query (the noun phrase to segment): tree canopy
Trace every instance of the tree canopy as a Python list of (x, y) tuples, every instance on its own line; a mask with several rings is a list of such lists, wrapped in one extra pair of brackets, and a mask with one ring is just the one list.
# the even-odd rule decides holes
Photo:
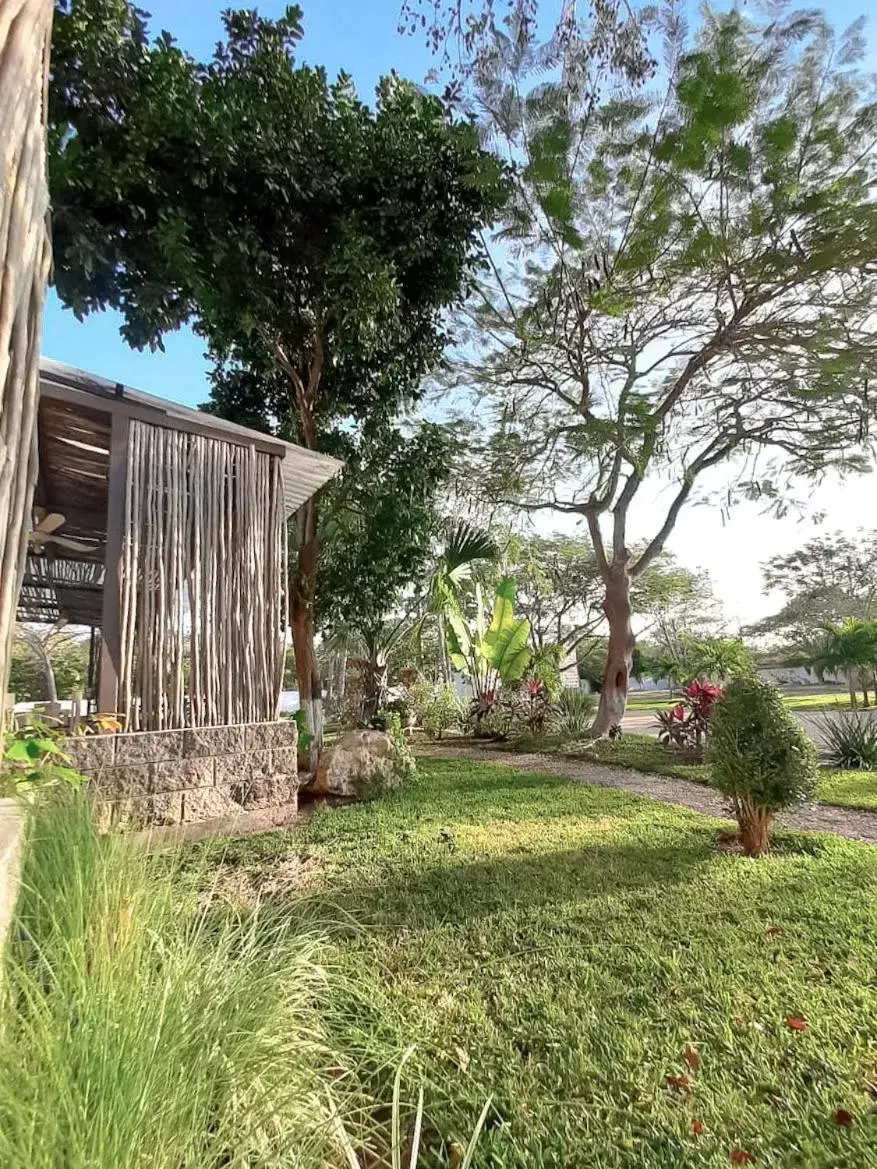
[(766, 588), (784, 593), (786, 602), (781, 609), (753, 626), (751, 632), (757, 635), (771, 635), (798, 646), (818, 638), (826, 623), (836, 623), (848, 618), (868, 620), (877, 615), (877, 534), (865, 531), (854, 537), (835, 532), (813, 538), (791, 553), (770, 558), (762, 567)]
[[(860, 68), (863, 50), (861, 22), (839, 37), (817, 12), (782, 14), (765, 25), (736, 9), (723, 15), (708, 8), (693, 39), (672, 9), (659, 14), (665, 82), (652, 92), (603, 91), (600, 70), (561, 70), (533, 85), (532, 70), (541, 50), (534, 25), (519, 21), (481, 62), (478, 96), (485, 128), (509, 160), (514, 185), (492, 271), (473, 300), (472, 323), (481, 345), (458, 353), (459, 383), (473, 385), (492, 412), (493, 490), (532, 509), (549, 509), (586, 518), (615, 618), (603, 698), (600, 720), (618, 719), (634, 646), (629, 627), (628, 581), (645, 571), (664, 547), (681, 510), (699, 488), (707, 471), (733, 460), (729, 485), (782, 507), (791, 478), (863, 469), (868, 465), (877, 341), (872, 325), (877, 299), (877, 205), (874, 194), (877, 105)], [(659, 484), (667, 500), (640, 552), (630, 551), (630, 514)]]
[(413, 589), (421, 584), (431, 564), (433, 543), (440, 524), (440, 491), (449, 473), (449, 439), (444, 429), (426, 422), (408, 436), (393, 427), (370, 428), (360, 436), (350, 437), (341, 449), (346, 463), (340, 479), (328, 488), (321, 529), (322, 549), (318, 572), (316, 627), (330, 632), (341, 624), (361, 636), (384, 625), (404, 604), (406, 589), (414, 599)]
[[(124, 335), (133, 345), (160, 345), (163, 333), (188, 321), (204, 339), (215, 363), (213, 409), (235, 420), (282, 433), (312, 449), (330, 450), (349, 429), (386, 426), (420, 391), (423, 377), (439, 359), (446, 342), (444, 311), (460, 302), (481, 260), (480, 230), (492, 220), (504, 197), (502, 166), (479, 143), (476, 126), (452, 116), (445, 104), (393, 75), (379, 82), (374, 107), (360, 101), (346, 73), (330, 83), (325, 70), (295, 63), (295, 49), (302, 34), (301, 11), (292, 5), (275, 21), (251, 11), (227, 11), (223, 17), (225, 36), (210, 59), (201, 63), (180, 50), (166, 33), (150, 41), (144, 14), (123, 0), (58, 0), (50, 95), (52, 193), (56, 214), (56, 283), (60, 297), (79, 314), (111, 306), (124, 314)], [(320, 541), (315, 500), (299, 512), (296, 528), (297, 565), (291, 577), (293, 632), (301, 701), (319, 743), (320, 686), (314, 655), (314, 612)]]

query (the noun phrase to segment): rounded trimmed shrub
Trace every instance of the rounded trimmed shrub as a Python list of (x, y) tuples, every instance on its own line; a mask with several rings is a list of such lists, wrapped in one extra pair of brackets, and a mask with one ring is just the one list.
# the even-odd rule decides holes
[(744, 852), (752, 856), (760, 855), (768, 848), (770, 823), (777, 812), (812, 795), (816, 783), (818, 762), (815, 748), (792, 713), (784, 705), (779, 690), (772, 684), (750, 674), (731, 679), (722, 699), (718, 701), (711, 715), (708, 759), (712, 766), (712, 785), (728, 796), (739, 826)]

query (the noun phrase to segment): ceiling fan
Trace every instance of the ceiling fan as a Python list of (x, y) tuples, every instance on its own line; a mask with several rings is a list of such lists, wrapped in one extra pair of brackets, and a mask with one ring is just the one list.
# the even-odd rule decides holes
[(33, 550), (41, 550), (49, 541), (61, 547), (73, 551), (89, 552), (94, 550), (94, 546), (84, 541), (61, 535), (54, 534), (66, 522), (66, 518), (63, 514), (55, 512), (48, 512), (40, 507), (34, 507), (33, 516), (35, 522), (33, 530), (29, 534), (29, 541)]

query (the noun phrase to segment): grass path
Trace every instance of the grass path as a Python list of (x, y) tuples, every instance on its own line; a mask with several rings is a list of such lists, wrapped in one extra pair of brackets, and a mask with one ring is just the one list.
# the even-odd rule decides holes
[(224, 863), (274, 872), (304, 852), (318, 875), (307, 889), (277, 900), (277, 913), (296, 913), (331, 935), (327, 964), (346, 989), (326, 998), (327, 1024), (348, 1068), (357, 1068), (373, 1097), (385, 1100), (397, 1059), (410, 1042), (418, 1046), (403, 1085), (409, 1101), (424, 1084), (430, 1169), (454, 1163), (453, 1144), (463, 1144), (487, 1096), (494, 1101), (474, 1165), (479, 1169), (725, 1169), (735, 1163), (782, 1169), (867, 1169), (877, 1165), (877, 850), (832, 837), (787, 837), (774, 855), (757, 863), (715, 851), (713, 822), (676, 807), (542, 773), (457, 759), (421, 760), (418, 780), (366, 806), (319, 812), (302, 828), (231, 843)]

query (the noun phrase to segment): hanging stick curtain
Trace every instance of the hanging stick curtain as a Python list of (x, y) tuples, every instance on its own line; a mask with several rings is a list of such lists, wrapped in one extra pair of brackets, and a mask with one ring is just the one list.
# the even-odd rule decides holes
[(121, 649), (120, 696), (130, 730), (216, 725), (266, 720), (276, 717), (283, 674), (287, 621), (285, 592), (287, 547), (279, 458), (252, 448), (132, 421), (129, 433), (124, 545), (121, 569)]

